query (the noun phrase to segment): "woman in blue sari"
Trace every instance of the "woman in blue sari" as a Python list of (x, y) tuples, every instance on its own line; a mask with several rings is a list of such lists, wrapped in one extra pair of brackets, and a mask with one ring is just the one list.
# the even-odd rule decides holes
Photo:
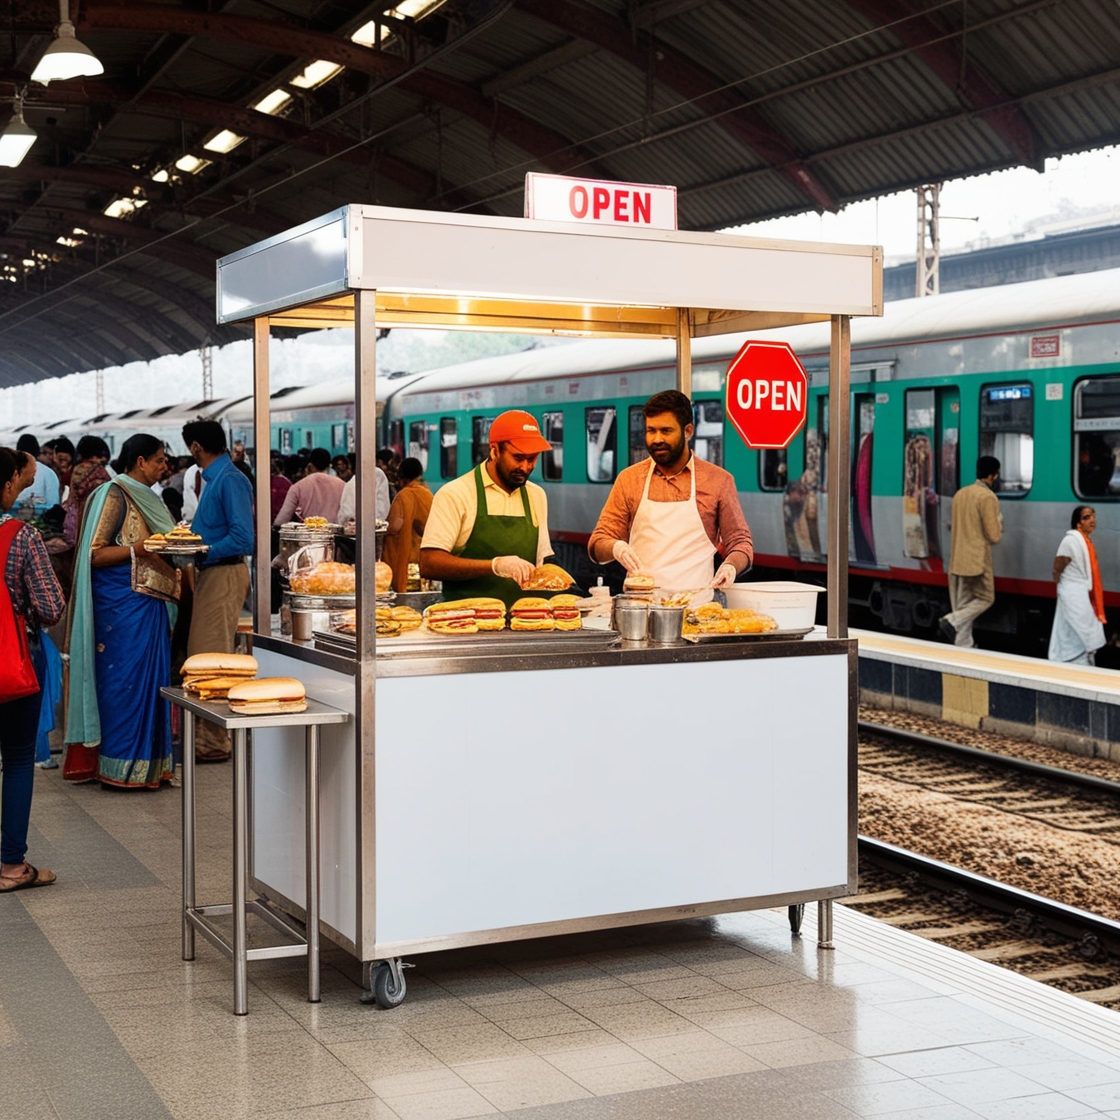
[(146, 550), (143, 543), (155, 533), (167, 533), (174, 525), (163, 502), (149, 487), (164, 476), (168, 462), (160, 439), (139, 433), (125, 442), (120, 459), (122, 473), (89, 496), (76, 551), (68, 633), (70, 665), (64, 777), (75, 781), (99, 780), (105, 785), (129, 789), (157, 787), (174, 776), (169, 707), (159, 696), (159, 688), (170, 684), (170, 606), (178, 597), (178, 573), (162, 559)]

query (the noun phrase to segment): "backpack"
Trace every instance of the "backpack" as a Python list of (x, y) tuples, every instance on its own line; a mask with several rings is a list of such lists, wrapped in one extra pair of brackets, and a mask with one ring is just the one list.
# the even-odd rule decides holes
[(23, 698), (39, 691), (40, 687), (31, 657), (26, 624), (22, 616), (16, 613), (4, 576), (10, 550), (16, 534), (24, 524), (14, 518), (0, 525), (0, 662), (5, 668), (0, 678), (0, 704)]

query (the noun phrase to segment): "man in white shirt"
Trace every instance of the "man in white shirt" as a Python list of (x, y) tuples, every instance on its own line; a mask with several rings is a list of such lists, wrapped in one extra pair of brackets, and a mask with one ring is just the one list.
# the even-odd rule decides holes
[[(387, 475), (378, 467), (374, 467), (376, 490), (375, 500), (377, 520), (387, 520), (391, 502), (391, 496)], [(339, 507), (338, 518), (340, 523), (344, 525), (347, 520), (355, 519), (356, 491), (356, 475), (345, 482)]]
[(188, 468), (183, 477), (183, 504), (182, 519), (189, 524), (193, 519), (194, 515), (197, 510), (199, 499), (206, 484), (199, 466), (195, 463)]

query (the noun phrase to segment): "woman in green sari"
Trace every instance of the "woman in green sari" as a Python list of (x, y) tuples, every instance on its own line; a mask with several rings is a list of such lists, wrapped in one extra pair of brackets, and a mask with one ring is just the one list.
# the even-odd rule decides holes
[(163, 502), (149, 487), (164, 476), (167, 463), (162, 441), (142, 433), (125, 442), (121, 455), (122, 474), (99, 487), (88, 499), (75, 555), (73, 589), (68, 627), (70, 663), (64, 778), (80, 781), (98, 779), (105, 785), (131, 789), (157, 787), (174, 776), (169, 709), (158, 689), (170, 683), (170, 611), (178, 596), (179, 572), (145, 548), (144, 542), (155, 533), (166, 533), (175, 526)]

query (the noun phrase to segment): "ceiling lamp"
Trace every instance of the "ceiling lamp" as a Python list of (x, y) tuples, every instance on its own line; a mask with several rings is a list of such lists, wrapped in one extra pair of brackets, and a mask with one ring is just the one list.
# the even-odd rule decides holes
[(37, 134), (24, 122), (22, 99), (16, 98), (13, 117), (0, 136), (0, 166), (15, 167), (20, 164), (37, 138)]
[(45, 85), (51, 81), (96, 76), (104, 73), (104, 67), (94, 54), (76, 38), (75, 29), (69, 18), (68, 0), (59, 0), (60, 22), (56, 30), (56, 38), (48, 47), (31, 75), (31, 79)]

